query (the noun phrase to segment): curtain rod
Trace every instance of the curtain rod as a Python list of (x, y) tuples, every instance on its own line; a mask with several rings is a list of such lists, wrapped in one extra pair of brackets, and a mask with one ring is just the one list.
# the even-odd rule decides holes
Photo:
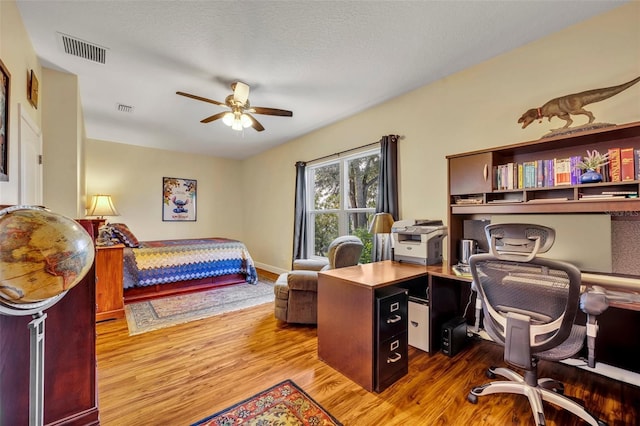
[[(380, 140), (375, 142), (374, 142), (342, 151), (324, 156), (309, 160), (305, 162), (307, 164), (333, 157), (338, 157), (343, 154), (358, 150), (375, 145), (380, 144)], [(404, 138), (403, 136), (398, 136), (398, 140), (400, 140)]]

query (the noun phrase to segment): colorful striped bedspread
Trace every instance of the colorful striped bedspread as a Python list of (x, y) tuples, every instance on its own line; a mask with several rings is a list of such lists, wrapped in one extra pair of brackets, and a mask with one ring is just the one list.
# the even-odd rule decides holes
[(124, 289), (129, 288), (226, 275), (231, 274), (245, 274), (247, 283), (257, 283), (257, 274), (254, 263), (245, 245), (239, 241), (222, 238), (203, 238), (201, 239), (188, 239), (153, 241), (141, 242), (139, 248), (125, 248), (124, 255)]

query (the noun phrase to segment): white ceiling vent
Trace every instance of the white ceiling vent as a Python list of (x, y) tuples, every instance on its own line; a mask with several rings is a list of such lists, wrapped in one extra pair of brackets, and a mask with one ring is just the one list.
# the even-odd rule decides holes
[(129, 113), (133, 113), (134, 109), (134, 107), (132, 106), (118, 103), (117, 106), (117, 110), (121, 112)]
[(58, 32), (57, 34), (60, 45), (65, 53), (103, 64), (106, 64), (106, 53), (107, 49), (96, 44), (88, 42), (72, 36)]

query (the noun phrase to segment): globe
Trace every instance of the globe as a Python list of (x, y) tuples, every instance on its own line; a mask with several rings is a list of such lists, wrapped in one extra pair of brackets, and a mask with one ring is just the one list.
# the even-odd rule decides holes
[(22, 305), (35, 305), (63, 295), (82, 280), (92, 266), (95, 254), (92, 238), (82, 226), (72, 219), (43, 208), (27, 206), (17, 206), (0, 210), (0, 303), (18, 308)]

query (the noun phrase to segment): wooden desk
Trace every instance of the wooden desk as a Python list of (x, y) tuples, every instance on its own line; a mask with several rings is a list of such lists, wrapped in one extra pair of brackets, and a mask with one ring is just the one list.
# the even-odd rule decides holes
[[(423, 266), (389, 261), (384, 261), (320, 272), (318, 286), (318, 354), (320, 359), (369, 391), (373, 391), (378, 385), (375, 380), (376, 344), (376, 331), (377, 320), (375, 316), (376, 290), (417, 279), (422, 281), (427, 288), (427, 267)], [(404, 348), (406, 354), (406, 338)]]
[(96, 246), (96, 302), (97, 306), (96, 313), (96, 321), (101, 321), (110, 319), (123, 318), (124, 314), (123, 287), (123, 254), (124, 244), (109, 246)]

